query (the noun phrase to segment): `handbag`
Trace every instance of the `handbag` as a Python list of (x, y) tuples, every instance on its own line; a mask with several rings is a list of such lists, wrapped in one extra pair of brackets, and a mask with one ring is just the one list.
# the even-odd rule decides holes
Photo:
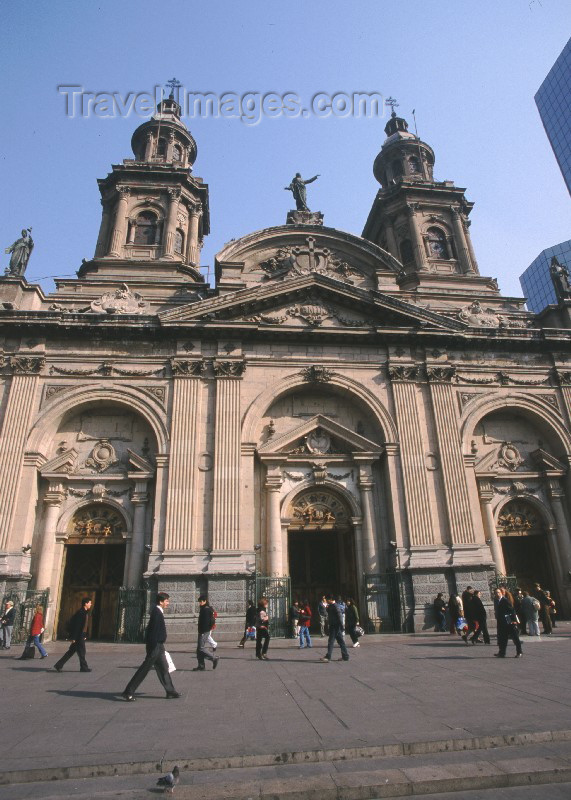
[(361, 626), (357, 625), (355, 628), (355, 632), (357, 637), (359, 638), (366, 634), (365, 633), (364, 629)]
[(22, 654), (19, 658), (19, 660), (26, 660), (35, 658), (35, 646), (33, 642), (31, 643), (27, 642), (25, 646), (24, 650)]
[(165, 655), (168, 667), (168, 672), (171, 673), (175, 671), (176, 671), (176, 667), (169, 652), (165, 650)]

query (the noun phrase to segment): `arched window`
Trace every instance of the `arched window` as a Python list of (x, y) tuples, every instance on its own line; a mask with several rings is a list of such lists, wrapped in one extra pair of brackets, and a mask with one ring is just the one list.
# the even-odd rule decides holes
[(175, 235), (174, 243), (174, 247), (175, 253), (181, 255), (183, 254), (184, 235), (183, 230), (177, 229)]
[(412, 245), (410, 239), (406, 239), (400, 242), (400, 246), (401, 260), (404, 265), (409, 264), (414, 262), (414, 258)]
[(178, 145), (174, 145), (173, 148), (173, 161), (177, 162), (182, 160), (182, 148)]
[(448, 259), (450, 258), (447, 244), (446, 235), (440, 228), (432, 227), (428, 229), (428, 242), (430, 257), (440, 259)]
[(157, 145), (156, 152), (156, 156), (163, 159), (166, 155), (167, 149), (167, 142), (165, 138), (160, 138)]
[(157, 226), (157, 217), (153, 212), (147, 211), (143, 211), (137, 216), (135, 226), (135, 235), (133, 240), (135, 244), (150, 245), (154, 245), (156, 242)]
[(403, 177), (403, 168), (401, 162), (398, 160), (394, 160), (391, 164), (391, 168), (393, 180), (398, 181)]

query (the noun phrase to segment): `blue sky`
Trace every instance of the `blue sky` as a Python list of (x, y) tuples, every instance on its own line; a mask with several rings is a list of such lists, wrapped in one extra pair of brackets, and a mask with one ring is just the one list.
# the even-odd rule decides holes
[[(290, 2), (217, 2), (125, 0), (27, 2), (3, 4), (0, 54), (3, 131), (0, 161), (3, 206), (0, 229), (2, 248), (12, 244), (22, 227), (32, 226), (36, 245), (27, 272), (29, 280), (74, 273), (82, 259), (93, 255), (101, 215), (96, 181), (130, 153), (131, 133), (142, 120), (135, 116), (68, 118), (58, 84), (77, 84), (90, 91), (144, 92), (175, 75), (189, 92), (296, 92), (303, 100), (319, 92), (375, 91), (398, 98), (400, 113), (412, 122), (410, 111), (415, 107), (419, 133), (436, 151), (436, 179), (453, 179), (475, 203), (471, 231), (482, 274), (498, 278), (503, 294), (521, 295), (518, 276), (542, 249), (570, 238), (570, 200), (532, 98), (571, 33), (571, 4), (566, 0), (515, 0), (470, 2), (411, 0), (397, 3), (382, 0)], [(186, 120), (199, 146), (194, 172), (210, 184), (211, 232), (203, 251), (203, 265), (213, 265), (215, 254), (227, 240), (283, 222), (293, 199), (283, 189), (298, 170), (305, 178), (320, 172), (321, 178), (309, 188), (309, 207), (323, 211), (325, 223), (360, 235), (378, 186), (371, 171), (383, 139), (384, 118), (285, 118), (281, 117), (249, 126), (237, 119)], [(46, 278), (41, 284), (47, 291), (54, 285)]]

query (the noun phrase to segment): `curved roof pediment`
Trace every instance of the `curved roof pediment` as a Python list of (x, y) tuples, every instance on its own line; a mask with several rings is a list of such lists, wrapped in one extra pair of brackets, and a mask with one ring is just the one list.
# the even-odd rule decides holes
[(226, 244), (216, 257), (216, 277), (218, 285), (249, 287), (253, 285), (308, 275), (314, 273), (328, 276), (360, 288), (378, 289), (378, 274), (395, 275), (402, 269), (402, 264), (385, 250), (363, 238), (336, 229), (314, 225), (285, 225), (265, 229), (252, 233)]

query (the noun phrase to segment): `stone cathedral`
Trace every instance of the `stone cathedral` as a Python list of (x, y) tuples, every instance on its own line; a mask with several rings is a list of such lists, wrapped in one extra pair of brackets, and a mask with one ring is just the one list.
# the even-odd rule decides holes
[(48, 629), (54, 637), (64, 635), (66, 620), (85, 594), (93, 597), (92, 637), (116, 638), (120, 600), (127, 590), (162, 589), (171, 593), (171, 628), (178, 636), (194, 636), (198, 593), (208, 591), (222, 631), (239, 625), (254, 576), (285, 593), (274, 613), (282, 615), (288, 595), (315, 603), (324, 590), (355, 597), (369, 630), (419, 630), (432, 625), (428, 609), (436, 593), (475, 586), (486, 591), (497, 574), (514, 576), (524, 589), (538, 582), (551, 589), (563, 613), (571, 613), (571, 302), (565, 294), (538, 317), (525, 310), (524, 299), (501, 296), (496, 280), (480, 275), (469, 232), (471, 205), (461, 187), (434, 178), (434, 150), (407, 130), (407, 122), (393, 112), (372, 170), (380, 186), (360, 237), (325, 226), (320, 212), (290, 211), (285, 224), (250, 233), (225, 245), (215, 260), (215, 286), (208, 286), (199, 270), (200, 249), (210, 227), (208, 185), (192, 171), (198, 149), (172, 96), (132, 135), (132, 154), (100, 181), (102, 221), (93, 259), (83, 262), (75, 279), (58, 280), (52, 295), (18, 275), (0, 278), (1, 413), (0, 464), (0, 587), (5, 593), (49, 590)]

